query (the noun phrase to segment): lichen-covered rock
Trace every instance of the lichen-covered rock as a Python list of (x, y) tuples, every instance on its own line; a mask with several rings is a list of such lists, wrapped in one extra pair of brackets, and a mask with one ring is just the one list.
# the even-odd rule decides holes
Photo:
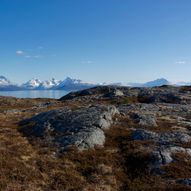
[(103, 146), (105, 141), (105, 137), (103, 129), (109, 128), (113, 121), (112, 119), (114, 115), (118, 113), (118, 110), (113, 106), (104, 106), (100, 105), (98, 106), (90, 107), (86, 107), (73, 111), (66, 109), (59, 109), (46, 112), (33, 117), (26, 122), (29, 124), (34, 123), (34, 126), (30, 130), (26, 124), (22, 129), (22, 133), (23, 132), (29, 136), (37, 137), (41, 137), (46, 143), (51, 144), (56, 144), (64, 148), (70, 146), (75, 146), (81, 150), (91, 148), (97, 145)]
[(149, 115), (150, 114), (154, 115), (159, 112), (159, 107), (157, 105), (153, 104), (140, 103), (136, 103), (134, 104), (120, 105), (118, 108), (120, 112), (125, 114), (128, 115), (132, 113), (137, 113), (137, 112), (145, 115)]
[(173, 154), (178, 153), (183, 153), (187, 154), (191, 156), (191, 149), (187, 148), (185, 148), (177, 146), (163, 146), (161, 147), (157, 150), (152, 152), (153, 156), (153, 160), (152, 163), (153, 163), (155, 168), (158, 167), (162, 166), (160, 165), (165, 165), (171, 163), (173, 160)]
[(177, 93), (175, 94), (174, 92), (168, 91), (164, 91), (164, 88), (162, 92), (162, 89), (157, 91), (157, 89), (153, 89), (155, 88), (151, 89), (142, 89), (139, 94), (138, 96), (138, 100), (142, 103), (173, 103), (171, 104), (175, 103), (177, 104), (181, 103), (181, 99), (179, 95)]
[(123, 91), (122, 91), (118, 89), (114, 89), (108, 93), (103, 96), (105, 97), (112, 98), (124, 96), (124, 95)]
[(132, 119), (137, 123), (142, 126), (149, 126), (156, 127), (157, 125), (156, 121), (155, 116), (150, 114), (151, 115), (147, 115), (140, 113), (133, 113), (131, 114), (130, 115), (131, 119)]
[(159, 138), (159, 135), (157, 133), (150, 131), (142, 129), (137, 129), (139, 130), (135, 130), (132, 135), (132, 139), (135, 140), (155, 140)]
[(133, 140), (152, 140), (152, 141), (160, 143), (161, 145), (173, 143), (186, 143), (191, 141), (191, 136), (188, 134), (184, 132), (176, 131), (161, 133), (156, 133), (148, 130), (142, 129), (137, 129), (139, 130), (135, 130), (132, 135)]
[(170, 132), (162, 133), (160, 135), (159, 141), (161, 144), (172, 143), (187, 143), (191, 141), (191, 136), (188, 134), (184, 132), (176, 131), (172, 131), (174, 132)]

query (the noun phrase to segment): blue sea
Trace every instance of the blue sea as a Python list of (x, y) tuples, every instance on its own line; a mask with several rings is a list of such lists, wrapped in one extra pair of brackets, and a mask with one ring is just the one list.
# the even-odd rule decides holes
[(22, 91), (0, 91), (0, 96), (10, 96), (20, 98), (54, 98), (56, 99), (60, 98), (65, 95), (69, 93), (69, 91), (61, 90), (26, 90)]

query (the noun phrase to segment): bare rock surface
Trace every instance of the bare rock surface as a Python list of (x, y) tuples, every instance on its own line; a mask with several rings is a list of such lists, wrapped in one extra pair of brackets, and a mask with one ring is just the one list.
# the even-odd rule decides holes
[[(105, 139), (104, 130), (109, 128), (113, 122), (112, 118), (119, 112), (114, 106), (108, 106), (98, 105), (100, 106), (89, 107), (85, 107), (74, 111), (67, 109), (59, 109), (46, 112), (33, 117), (26, 122), (29, 124), (33, 123), (35, 124), (31, 129), (29, 136), (39, 137), (43, 138), (45, 142), (52, 144), (53, 143), (57, 144), (63, 148), (70, 146), (76, 146), (80, 150), (89, 149), (87, 148), (92, 148), (96, 145), (103, 146)], [(28, 125), (21, 130), (25, 133), (29, 132), (28, 131)]]
[(152, 161), (154, 165), (154, 168), (159, 167), (162, 165), (165, 165), (171, 163), (173, 160), (173, 154), (179, 153), (183, 153), (188, 155), (191, 156), (191, 149), (189, 148), (185, 148), (177, 146), (163, 146), (161, 147), (157, 150), (152, 152), (153, 155), (153, 159), (155, 160)]
[(123, 91), (122, 91), (118, 89), (113, 89), (108, 92), (110, 93), (106, 93), (104, 96), (105, 97), (111, 98), (120, 97), (124, 96), (124, 95)]
[(155, 116), (151, 114), (149, 115), (147, 115), (139, 113), (131, 113), (130, 118), (132, 119), (137, 123), (142, 126), (149, 126), (156, 127), (157, 125)]
[(154, 132), (142, 129), (137, 129), (139, 130), (135, 130), (132, 135), (133, 140), (154, 140), (154, 141), (158, 140), (160, 136), (156, 133)]
[(136, 140), (152, 140), (152, 141), (160, 143), (161, 145), (169, 143), (178, 143), (178, 142), (182, 143), (186, 143), (191, 141), (191, 137), (188, 133), (177, 131), (162, 133), (157, 133), (150, 131), (142, 129), (137, 129), (139, 130), (135, 130), (132, 136), (133, 139)]

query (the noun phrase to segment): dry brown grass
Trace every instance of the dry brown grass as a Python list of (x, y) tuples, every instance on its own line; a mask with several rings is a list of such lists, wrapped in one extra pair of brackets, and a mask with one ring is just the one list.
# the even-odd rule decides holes
[(190, 156), (185, 153), (177, 153), (173, 155), (174, 161), (171, 163), (163, 167), (165, 174), (163, 176), (166, 178), (173, 178), (177, 179), (181, 178), (190, 178), (191, 176), (191, 161)]
[[(170, 190), (168, 191), (189, 190), (185, 187), (181, 186), (168, 185), (166, 179), (173, 176), (173, 171), (176, 170), (183, 178), (183, 172), (190, 176), (190, 162), (183, 162), (178, 160), (170, 166), (166, 167), (167, 175), (163, 177), (153, 174), (149, 166), (150, 156), (150, 152), (145, 148), (154, 144), (149, 141), (133, 141), (131, 138), (131, 128), (135, 126), (127, 117), (118, 118), (119, 124), (106, 131), (106, 142), (104, 148), (97, 148), (82, 152), (72, 149), (68, 152), (57, 155), (54, 148), (47, 147), (40, 141), (34, 140), (30, 142), (18, 132), (18, 122), (23, 119), (27, 118), (39, 112), (61, 107), (69, 107), (74, 110), (82, 105), (78, 102), (54, 102), (56, 103), (47, 108), (28, 110), (26, 112), (16, 115), (14, 114), (0, 115), (0, 190), (5, 191), (36, 191), (40, 190), (47, 191), (113, 191), (147, 191), (151, 190), (162, 191)], [(31, 108), (23, 102), (21, 108)], [(160, 125), (159, 130), (162, 131), (168, 127)], [(5, 107), (12, 108), (8, 103)], [(179, 165), (183, 168), (178, 169)], [(175, 175), (173, 177), (179, 177)]]
[(189, 92), (191, 91), (191, 86), (182, 86), (179, 91), (180, 92), (182, 93)]

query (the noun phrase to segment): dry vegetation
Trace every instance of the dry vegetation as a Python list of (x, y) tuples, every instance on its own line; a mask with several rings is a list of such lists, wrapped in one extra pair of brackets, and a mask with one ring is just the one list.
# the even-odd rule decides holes
[[(40, 112), (59, 107), (69, 107), (74, 109), (80, 106), (80, 103), (70, 103), (66, 102), (62, 103), (52, 100), (17, 100), (15, 99), (11, 100), (3, 98), (0, 102), (1, 107), (0, 120), (0, 190), (5, 191), (39, 191), (37, 190), (50, 191), (54, 190), (63, 191), (127, 191), (181, 191), (191, 190), (185, 186), (179, 186), (170, 181), (171, 178), (186, 178), (191, 177), (191, 159), (186, 156), (184, 161), (180, 160), (181, 154), (177, 155), (174, 163), (164, 167), (165, 175), (158, 175), (151, 171), (149, 166), (150, 156), (149, 150), (144, 149), (154, 144), (149, 141), (135, 141), (131, 140), (131, 129), (134, 125), (126, 118), (118, 118), (120, 123), (114, 126), (108, 131), (106, 131), (106, 142), (104, 148), (98, 148), (82, 152), (78, 151), (74, 148), (67, 152), (57, 155), (53, 148), (47, 148), (39, 141), (33, 141), (29, 142), (19, 131), (19, 122), (22, 120)], [(44, 107), (40, 109), (33, 107), (35, 104), (50, 102), (54, 103), (48, 107)], [(156, 131), (163, 131), (170, 125), (163, 120)], [(4, 112), (12, 108), (19, 109), (23, 109), (26, 111), (15, 114)], [(135, 98), (129, 98), (125, 100), (119, 100), (123, 103), (136, 102)]]

